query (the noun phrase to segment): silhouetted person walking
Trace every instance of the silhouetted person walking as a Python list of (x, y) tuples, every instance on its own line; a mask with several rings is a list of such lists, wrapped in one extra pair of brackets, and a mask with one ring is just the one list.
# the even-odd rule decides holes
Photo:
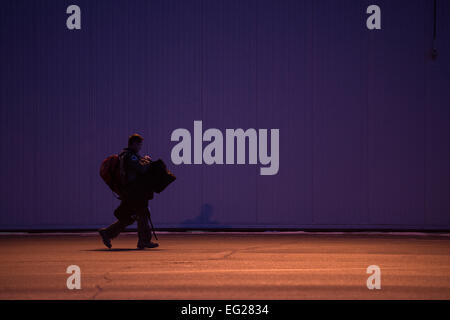
[(148, 200), (152, 198), (148, 193), (143, 186), (143, 176), (149, 169), (151, 158), (148, 156), (140, 157), (139, 152), (142, 146), (143, 137), (137, 134), (132, 134), (128, 140), (128, 147), (123, 149), (119, 155), (120, 171), (121, 179), (123, 182), (120, 195), (121, 203), (113, 213), (118, 220), (106, 228), (100, 229), (99, 232), (105, 245), (111, 249), (111, 240), (119, 235), (129, 225), (133, 223), (137, 220), (138, 234), (138, 239), (137, 248), (140, 249), (158, 247), (157, 243), (151, 242), (151, 230), (148, 221), (149, 215)]

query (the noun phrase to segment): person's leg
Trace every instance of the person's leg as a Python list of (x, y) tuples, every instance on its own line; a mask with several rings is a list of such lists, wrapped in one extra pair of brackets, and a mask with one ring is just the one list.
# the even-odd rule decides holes
[(151, 232), (150, 227), (148, 221), (147, 212), (147, 208), (139, 210), (139, 211), (137, 215), (137, 220), (138, 236), (139, 242), (146, 243), (150, 241), (151, 241)]
[(122, 232), (123, 232), (128, 225), (132, 224), (135, 220), (132, 215), (133, 214), (132, 209), (126, 202), (122, 201), (118, 208), (115, 210), (114, 214), (118, 220), (106, 228), (99, 230), (101, 236), (105, 245), (109, 248), (111, 248), (110, 240), (118, 236)]
[(153, 248), (158, 246), (158, 244), (156, 243), (151, 242), (152, 235), (151, 233), (151, 229), (149, 225), (148, 217), (149, 213), (148, 207), (146, 207), (139, 210), (137, 215), (138, 235), (138, 242), (137, 247), (141, 249), (146, 248)]
[(107, 227), (108, 228), (102, 229), (105, 231), (105, 235), (110, 239), (113, 239), (117, 237), (120, 233), (124, 231), (126, 227), (134, 222), (131, 218), (130, 220), (118, 220)]

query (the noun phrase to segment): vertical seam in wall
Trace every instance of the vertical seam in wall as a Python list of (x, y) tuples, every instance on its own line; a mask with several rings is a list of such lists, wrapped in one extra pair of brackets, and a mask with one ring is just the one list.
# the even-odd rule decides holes
[[(200, 100), (201, 116), (201, 120), (203, 120), (204, 116), (203, 100), (204, 88), (203, 89), (204, 83), (204, 74), (203, 76), (204, 70), (203, 68), (204, 64), (204, 7), (204, 2), (205, 1), (201, 0), (200, 4), (201, 6), (201, 32), (200, 59), (200, 82), (201, 80), (200, 87)], [(205, 203), (204, 202), (204, 182), (205, 184), (204, 177), (204, 167), (203, 164), (200, 168), (201, 172), (201, 181), (200, 185), (201, 193), (201, 204)]]
[[(220, 32), (220, 38), (221, 50), (219, 58), (219, 61), (221, 61), (221, 70), (220, 68), (221, 76), (220, 87), (221, 101), (221, 105), (222, 107), (220, 116), (224, 118), (225, 108), (226, 110), (225, 103), (225, 96), (224, 92), (225, 92), (224, 86), (225, 80), (225, 58), (224, 60), (225, 54), (225, 31), (224, 33), (225, 25), (224, 0), (220, 1), (220, 15), (218, 18), (220, 22), (220, 24), (218, 28)], [(224, 122), (222, 122), (223, 126)], [(226, 163), (225, 159), (224, 162)]]
[(366, 201), (367, 215), (366, 220), (369, 225), (371, 220), (370, 199), (370, 137), (370, 115), (369, 117), (370, 109), (369, 105), (370, 103), (369, 97), (370, 81), (370, 73), (371, 51), (371, 32), (368, 32), (365, 30), (368, 35), (367, 48), (368, 51), (367, 56), (367, 78), (366, 101), (366, 153), (366, 179), (367, 183), (366, 196)]
[(312, 95), (311, 118), (311, 211), (312, 225), (315, 221), (314, 202), (314, 191), (315, 193), (314, 184), (314, 146), (315, 142), (314, 129), (314, 118), (315, 90), (315, 72), (314, 47), (314, 0), (312, 0), (311, 3), (312, 12), (311, 17), (311, 41), (312, 43), (311, 48), (312, 52), (311, 56), (312, 60)]
[[(424, 125), (424, 143), (423, 141), (424, 149), (424, 172), (423, 170), (424, 176), (424, 211), (423, 222), (426, 226), (427, 206), (427, 171), (426, 167), (427, 161), (427, 115), (428, 108), (427, 87), (427, 56), (426, 52), (423, 52), (424, 58), (423, 56), (424, 84)], [(424, 24), (424, 30), (423, 39), (425, 48), (428, 48), (426, 39), (427, 37), (427, 15), (425, 15)], [(423, 11), (427, 12), (427, 7)], [(431, 3), (430, 1), (426, 3)]]
[[(259, 106), (258, 101), (258, 0), (255, 1), (256, 4), (255, 13), (255, 22), (256, 26), (255, 31), (255, 102), (256, 120), (258, 123), (258, 110)], [(258, 182), (257, 184), (256, 182), (256, 195), (255, 199), (256, 207), (256, 224), (260, 223), (259, 222), (259, 217), (258, 196)], [(257, 176), (256, 181), (257, 182), (259, 178)], [(259, 150), (259, 145), (258, 147), (258, 152)]]

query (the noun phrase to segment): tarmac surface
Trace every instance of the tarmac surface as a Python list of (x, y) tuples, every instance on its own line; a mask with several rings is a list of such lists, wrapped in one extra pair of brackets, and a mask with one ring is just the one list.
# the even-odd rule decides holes
[[(266, 232), (262, 233), (158, 233), (160, 247), (154, 249), (136, 250), (137, 235), (133, 233), (123, 234), (113, 241), (113, 249), (104, 247), (98, 234), (0, 234), (0, 299), (221, 299), (269, 299), (282, 300), (305, 299), (450, 299), (450, 234), (350, 233), (288, 233)], [(78, 265), (81, 271), (81, 290), (69, 290), (66, 283), (69, 275), (66, 270), (69, 265)], [(381, 271), (381, 289), (368, 290), (367, 280), (370, 275), (366, 272), (369, 265), (378, 265)]]

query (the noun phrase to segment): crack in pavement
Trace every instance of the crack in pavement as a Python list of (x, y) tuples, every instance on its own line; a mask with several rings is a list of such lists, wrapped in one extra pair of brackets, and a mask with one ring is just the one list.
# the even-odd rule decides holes
[(257, 249), (262, 247), (260, 246), (256, 246), (252, 247), (248, 247), (239, 249), (235, 249), (223, 251), (214, 254), (218, 257), (216, 257), (205, 259), (208, 260), (219, 260), (228, 258), (232, 255), (240, 251), (252, 250)]
[[(93, 296), (90, 298), (93, 300), (95, 300), (98, 295), (105, 290), (98, 284), (96, 284), (95, 287), (97, 289)], [(108, 271), (103, 275), (103, 279), (106, 280), (107, 283), (109, 283), (113, 281), (110, 277), (109, 279), (110, 271)]]
[(97, 290), (93, 296), (90, 298), (93, 300), (97, 299), (95, 298), (104, 290), (98, 285), (96, 285)]

